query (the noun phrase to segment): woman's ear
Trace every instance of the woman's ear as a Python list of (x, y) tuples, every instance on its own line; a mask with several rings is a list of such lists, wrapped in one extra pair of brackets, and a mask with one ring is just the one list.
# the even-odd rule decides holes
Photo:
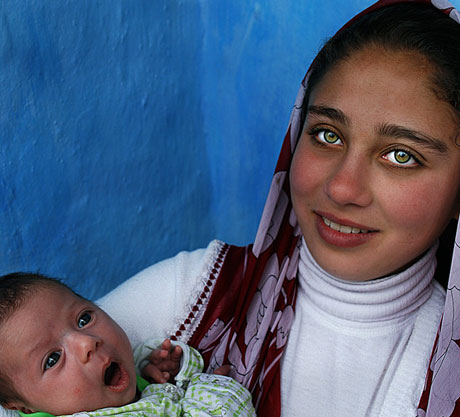
[(459, 221), (460, 211), (460, 189), (458, 193), (457, 192), (456, 202), (455, 206), (453, 208), (453, 212), (452, 219)]
[(460, 210), (460, 202), (457, 206), (456, 210), (453, 215), (453, 219), (458, 221), (459, 220)]

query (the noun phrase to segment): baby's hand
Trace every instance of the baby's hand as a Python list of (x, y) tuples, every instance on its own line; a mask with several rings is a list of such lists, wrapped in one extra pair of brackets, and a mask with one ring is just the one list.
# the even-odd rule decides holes
[(141, 371), (142, 376), (150, 382), (163, 383), (173, 380), (179, 371), (180, 367), (180, 361), (183, 353), (180, 346), (173, 346), (169, 339), (165, 339), (159, 348), (153, 350), (148, 359), (149, 359), (150, 363), (144, 367)]
[(231, 370), (231, 365), (224, 365), (215, 369), (213, 373), (217, 375), (219, 375), (228, 376)]

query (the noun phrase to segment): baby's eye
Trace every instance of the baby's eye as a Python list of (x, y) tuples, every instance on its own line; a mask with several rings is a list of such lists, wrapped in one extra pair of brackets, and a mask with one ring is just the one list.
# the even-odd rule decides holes
[(343, 142), (342, 141), (338, 135), (332, 131), (323, 129), (318, 131), (317, 134), (319, 141), (328, 144), (340, 144)]
[(57, 352), (52, 352), (47, 358), (45, 362), (45, 370), (47, 370), (51, 368), (56, 365), (59, 360), (61, 356), (61, 352), (59, 351), (55, 351)]
[(77, 322), (78, 327), (81, 328), (85, 326), (90, 322), (92, 318), (92, 314), (91, 313), (86, 311), (81, 314), (78, 319)]
[(419, 161), (409, 152), (404, 150), (394, 150), (385, 154), (383, 157), (389, 161), (397, 165), (403, 166), (412, 166), (419, 165)]

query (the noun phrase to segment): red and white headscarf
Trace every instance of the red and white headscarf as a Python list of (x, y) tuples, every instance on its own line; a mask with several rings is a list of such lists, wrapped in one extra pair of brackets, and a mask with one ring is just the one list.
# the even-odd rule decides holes
[[(210, 371), (222, 364), (232, 364), (234, 368), (233, 376), (251, 390), (258, 415), (266, 417), (280, 415), (281, 402), (280, 391), (280, 362), (293, 319), (297, 289), (296, 277), (299, 257), (300, 231), (290, 198), (289, 171), (292, 158), (302, 127), (301, 109), (308, 80), (307, 72), (297, 97), (254, 244), (246, 247), (224, 246), (214, 267), (210, 272), (208, 283), (190, 314), (175, 335), (179, 336), (200, 321), (189, 343), (201, 350)], [(426, 386), (420, 402), (418, 416), (460, 416), (460, 405), (456, 405), (460, 395), (460, 249), (456, 242), (442, 323), (435, 345), (430, 368), (427, 372)], [(429, 3), (443, 11), (460, 24), (460, 13), (446, 0), (405, 0)], [(404, 2), (399, 0), (381, 0), (357, 16), (381, 7)], [(460, 240), (458, 232), (456, 239)]]

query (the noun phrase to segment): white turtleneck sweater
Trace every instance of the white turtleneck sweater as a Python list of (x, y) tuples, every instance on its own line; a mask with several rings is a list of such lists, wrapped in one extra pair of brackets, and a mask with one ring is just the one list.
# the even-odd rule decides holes
[(282, 417), (321, 417), (338, 416), (343, 417), (378, 416), (398, 417), (415, 416), (444, 303), (444, 289), (432, 279), (436, 265), (435, 246), (416, 263), (402, 273), (376, 280), (365, 282), (354, 282), (337, 279), (324, 271), (314, 260), (303, 241), (298, 274), (299, 286), (294, 320), (282, 362)]

